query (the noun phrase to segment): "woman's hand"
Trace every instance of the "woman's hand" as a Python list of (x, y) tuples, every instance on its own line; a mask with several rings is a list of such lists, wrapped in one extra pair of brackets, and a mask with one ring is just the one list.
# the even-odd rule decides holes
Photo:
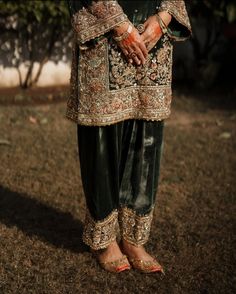
[[(149, 52), (156, 44), (160, 39), (162, 35), (163, 34), (159, 23), (156, 16), (154, 15), (152, 16), (150, 16), (144, 24), (144, 31), (141, 36), (144, 43), (145, 44), (148, 51)], [(166, 26), (168, 26), (170, 22), (172, 17), (171, 16), (168, 12), (163, 12), (165, 11), (157, 13), (159, 14)]]
[[(117, 42), (119, 47), (120, 47), (124, 54), (131, 63), (135, 62), (137, 65), (144, 64), (145, 64), (147, 56), (148, 56), (148, 52), (143, 40), (138, 31), (134, 26), (132, 26), (132, 30), (125, 39), (119, 42)], [(123, 34), (127, 31), (129, 24), (125, 23), (118, 27), (118, 28), (114, 29), (115, 31), (116, 36), (119, 36)]]

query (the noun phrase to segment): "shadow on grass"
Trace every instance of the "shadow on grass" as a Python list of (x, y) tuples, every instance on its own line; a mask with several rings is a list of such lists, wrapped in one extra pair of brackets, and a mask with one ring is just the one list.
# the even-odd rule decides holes
[(86, 251), (86, 247), (82, 241), (82, 225), (81, 221), (77, 220), (69, 213), (65, 213), (40, 202), (34, 199), (30, 198), (30, 196), (20, 194), (12, 191), (7, 188), (0, 186), (0, 222), (4, 223), (6, 226), (11, 227), (15, 226), (29, 236), (35, 236), (42, 240), (47, 242), (59, 248), (63, 248), (77, 253)]
[(235, 110), (236, 108), (236, 90), (235, 86), (233, 90), (227, 90), (223, 87), (217, 86), (211, 89), (207, 89), (195, 88), (188, 85), (190, 84), (176, 84), (174, 83), (175, 86), (173, 87), (174, 91), (174, 96), (178, 97), (179, 96), (184, 95), (202, 103), (203, 106), (206, 107), (205, 111), (209, 110), (207, 108), (213, 109), (224, 110)]

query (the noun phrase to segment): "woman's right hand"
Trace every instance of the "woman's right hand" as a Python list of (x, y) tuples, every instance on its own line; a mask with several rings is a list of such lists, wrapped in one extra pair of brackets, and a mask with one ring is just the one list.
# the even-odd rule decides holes
[[(128, 37), (123, 40), (119, 42), (117, 42), (118, 45), (121, 49), (124, 54), (131, 63), (135, 62), (138, 65), (145, 64), (148, 54), (148, 52), (144, 42), (137, 29), (133, 26), (132, 25), (132, 29), (131, 33), (129, 33)], [(123, 34), (127, 31), (129, 24), (125, 23), (114, 29), (116, 37), (117, 36), (119, 36)]]

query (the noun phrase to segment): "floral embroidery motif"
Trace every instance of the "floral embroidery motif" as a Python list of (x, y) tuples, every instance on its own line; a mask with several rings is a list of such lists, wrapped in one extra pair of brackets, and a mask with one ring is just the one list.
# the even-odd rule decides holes
[(149, 54), (148, 60), (144, 66), (135, 66), (126, 62), (124, 55), (123, 57), (115, 42), (110, 45), (109, 57), (110, 67), (110, 89), (120, 89), (132, 86), (148, 86), (171, 85), (172, 47), (169, 41), (168, 37), (166, 35), (162, 38), (161, 43), (155, 51)]
[(103, 38), (93, 47), (86, 50), (80, 50), (79, 66), (78, 69), (79, 74), (78, 81), (79, 85), (78, 90), (78, 108), (67, 111), (67, 117), (81, 124), (88, 125), (109, 125), (123, 120), (132, 118), (136, 119), (161, 120), (168, 117), (170, 113), (171, 96), (172, 52), (172, 46), (167, 35), (162, 39), (160, 48), (149, 55), (149, 60), (146, 66), (141, 66), (137, 67), (128, 63), (124, 58), (119, 48), (112, 41), (110, 44), (107, 38)]
[[(115, 42), (108, 37), (103, 35), (114, 27), (127, 19), (127, 18), (117, 1), (109, 0), (105, 1), (93, 1), (89, 8), (84, 8), (75, 13), (72, 21), (76, 34), (74, 55), (72, 63), (71, 82), (71, 89), (68, 101), (66, 117), (79, 124), (91, 126), (95, 125), (100, 126), (113, 124), (126, 119), (143, 119), (156, 121), (166, 119), (170, 115), (172, 95), (171, 87), (172, 71), (172, 41), (173, 37), (169, 34), (165, 34), (154, 49), (150, 52), (148, 63), (144, 66), (136, 66), (128, 63)], [(191, 30), (190, 24), (185, 5), (184, 0), (163, 0), (159, 6), (158, 11), (166, 10), (175, 17), (177, 21), (183, 25), (187, 30)], [(101, 37), (91, 44), (86, 42), (101, 35)], [(184, 37), (175, 37), (180, 40)]]
[(87, 209), (85, 221), (84, 225), (83, 238), (84, 243), (91, 247), (92, 249), (97, 250), (105, 248), (113, 241), (117, 238), (116, 237), (118, 229), (118, 212), (119, 211), (115, 210), (108, 215), (105, 219), (97, 221), (94, 220), (88, 210)]
[(138, 215), (135, 211), (126, 207), (124, 207), (120, 209), (119, 214), (119, 220), (122, 238), (123, 238), (130, 243), (136, 246), (139, 246), (145, 244), (148, 240), (150, 234), (150, 230), (153, 217), (153, 210), (152, 208), (151, 212), (143, 216)]

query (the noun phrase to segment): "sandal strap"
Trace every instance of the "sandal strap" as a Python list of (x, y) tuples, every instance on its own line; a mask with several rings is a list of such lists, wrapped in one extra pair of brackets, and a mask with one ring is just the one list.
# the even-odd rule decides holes
[(124, 263), (129, 264), (129, 262), (126, 255), (123, 255), (122, 257), (118, 259), (113, 261), (101, 262), (100, 263), (101, 265), (105, 265), (110, 264), (108, 265), (118, 266), (123, 264)]
[(129, 260), (131, 264), (134, 268), (138, 269), (144, 272), (152, 272), (153, 268), (158, 267), (158, 271), (160, 268), (160, 270), (164, 275), (164, 271), (163, 268), (160, 264), (156, 259), (150, 260), (146, 260), (131, 258), (129, 258)]

